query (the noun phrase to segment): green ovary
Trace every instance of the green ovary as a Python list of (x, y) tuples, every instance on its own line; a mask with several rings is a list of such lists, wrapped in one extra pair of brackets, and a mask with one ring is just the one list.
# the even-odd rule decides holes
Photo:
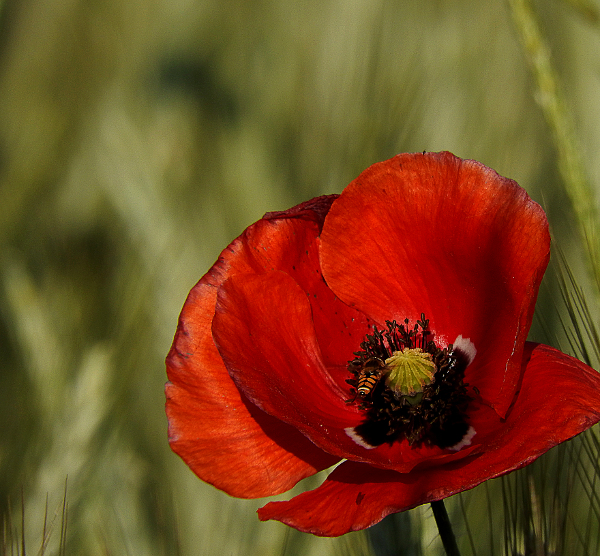
[(397, 398), (404, 396), (409, 402), (413, 401), (417, 404), (421, 396), (418, 395), (423, 391), (424, 387), (432, 382), (436, 371), (436, 367), (429, 353), (423, 351), (419, 348), (414, 348), (395, 352), (384, 362), (388, 371), (386, 378), (386, 384), (395, 394)]

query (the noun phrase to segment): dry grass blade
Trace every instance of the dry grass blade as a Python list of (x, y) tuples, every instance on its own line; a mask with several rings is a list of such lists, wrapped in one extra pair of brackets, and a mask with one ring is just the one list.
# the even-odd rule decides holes
[(46, 502), (44, 512), (44, 522), (42, 532), (42, 537), (41, 544), (40, 548), (38, 552), (38, 556), (40, 556), (44, 554), (50, 537), (49, 532), (47, 528), (48, 508), (48, 493), (46, 496)]
[(572, 351), (576, 356), (596, 369), (600, 363), (600, 334), (586, 295), (579, 283), (566, 258), (564, 253), (560, 248), (556, 248), (559, 258), (556, 272), (563, 302), (569, 318), (569, 323), (562, 322), (563, 328)]
[[(29, 528), (26, 517), (27, 511), (25, 500), (25, 492), (22, 488), (20, 519), (20, 527), (14, 525), (12, 519), (12, 507), (8, 500), (8, 510), (3, 517), (3, 528), (1, 550), (0, 555), (5, 556), (27, 556), (26, 540), (27, 532)], [(61, 516), (60, 533), (56, 548), (52, 552), (62, 556), (67, 554), (67, 527), (68, 515), (67, 484), (65, 480), (65, 488), (61, 503), (50, 522), (48, 518), (48, 510), (49, 498), (47, 494), (41, 533), (41, 539), (37, 556), (44, 556), (48, 551), (52, 538), (55, 522), (59, 515)]]
[(475, 543), (474, 542), (473, 534), (467, 514), (465, 504), (464, 496), (459, 495), (458, 500), (459, 498), (459, 504), (462, 518), (464, 523), (465, 523), (465, 527), (472, 555), (476, 555)]
[(21, 538), (21, 555), (26, 556), (25, 530), (25, 507), (24, 494), (23, 487), (21, 487), (21, 529), (22, 533)]
[(66, 553), (67, 533), (68, 513), (67, 488), (67, 483), (68, 479), (65, 479), (65, 486), (63, 500), (61, 519), (60, 541), (59, 544), (59, 556), (64, 556)]

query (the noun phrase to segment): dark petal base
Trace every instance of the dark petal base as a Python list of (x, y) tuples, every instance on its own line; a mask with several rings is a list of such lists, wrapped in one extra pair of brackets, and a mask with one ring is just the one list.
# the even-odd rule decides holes
[(472, 398), (467, 393), (467, 386), (463, 380), (469, 359), (466, 354), (450, 345), (442, 350), (436, 346), (428, 329), (428, 322), (423, 316), (410, 331), (407, 318), (404, 325), (398, 325), (395, 321), (387, 322), (388, 330), (384, 333), (375, 328), (373, 335), (368, 335), (361, 345), (362, 350), (356, 353), (357, 358), (349, 363), (348, 369), (355, 377), (347, 381), (356, 389), (364, 364), (374, 359), (384, 361), (396, 351), (418, 347), (429, 353), (437, 369), (432, 383), (424, 387), (421, 400), (417, 404), (410, 403), (406, 397), (397, 395), (385, 385), (385, 380), (381, 380), (373, 389), (367, 399), (361, 399), (360, 408), (366, 412), (365, 422), (355, 428), (355, 432), (369, 445), (377, 446), (407, 439), (410, 445), (424, 443), (442, 448), (449, 448), (459, 443), (469, 429), (466, 417), (467, 406)]

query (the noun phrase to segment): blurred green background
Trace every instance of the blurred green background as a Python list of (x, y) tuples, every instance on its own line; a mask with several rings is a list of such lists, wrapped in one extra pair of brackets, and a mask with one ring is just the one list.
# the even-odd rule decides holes
[[(339, 192), (367, 166), (401, 152), (449, 150), (462, 158), (473, 158), (518, 181), (547, 210), (555, 242), (563, 252), (590, 311), (587, 323), (598, 323), (597, 289), (589, 271), (590, 252), (581, 238), (565, 177), (559, 171), (562, 147), (544, 113), (544, 93), (529, 65), (534, 53), (522, 45), (514, 2), (491, 0), (143, 0), (49, 1), (1, 0), (0, 7), (0, 506), (4, 522), (4, 548), (39, 553), (47, 503), (49, 542), (45, 553), (158, 555), (249, 554), (383, 554), (399, 541), (403, 554), (442, 553), (430, 510), (422, 508), (390, 518), (368, 533), (356, 533), (337, 539), (320, 539), (293, 531), (278, 523), (259, 523), (254, 510), (265, 502), (236, 500), (199, 481), (168, 447), (164, 411), (165, 360), (185, 297), (227, 244), (267, 211), (281, 210), (320, 194)], [(541, 0), (533, 4), (536, 21), (548, 45), (577, 141), (574, 148), (591, 190), (587, 203), (596, 211), (600, 171), (600, 31), (597, 1)], [(542, 496), (548, 468), (569, 473), (569, 446), (556, 449), (529, 469), (451, 499), (449, 505), (464, 552), (501, 553), (508, 542), (505, 523), (481, 516), (523, 507), (519, 492)], [(570, 316), (561, 287), (556, 252), (542, 289), (531, 337), (581, 356), (581, 347), (569, 342)], [(590, 509), (585, 497), (564, 522), (574, 523)], [(68, 505), (67, 536), (61, 534), (65, 479)], [(585, 332), (574, 335), (590, 346), (590, 363), (598, 365)], [(590, 544), (597, 534), (597, 520), (586, 528)]]

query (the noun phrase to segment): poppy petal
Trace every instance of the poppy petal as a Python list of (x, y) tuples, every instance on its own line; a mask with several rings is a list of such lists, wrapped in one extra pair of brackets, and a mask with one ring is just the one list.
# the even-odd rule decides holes
[(363, 463), (345, 461), (338, 466), (317, 489), (305, 492), (287, 501), (278, 501), (269, 503), (257, 511), (260, 521), (277, 520), (304, 532), (320, 536), (336, 537), (352, 531), (365, 529), (375, 524), (388, 515), (408, 508), (401, 508), (405, 497), (410, 498), (411, 486), (419, 483), (418, 475), (414, 473), (402, 474), (389, 470), (382, 470)]
[(286, 491), (300, 480), (335, 463), (338, 459), (319, 450), (295, 429), (264, 413), (247, 401), (231, 381), (210, 336), (210, 314), (214, 309), (201, 311), (202, 306), (214, 306), (215, 289), (209, 286), (199, 286), (192, 291), (199, 298), (187, 306), (198, 312), (192, 319), (182, 315), (185, 323), (179, 329), (168, 359), (170, 381), (166, 386), (166, 410), (169, 422), (169, 439), (172, 448), (200, 478), (234, 496), (249, 498), (262, 497)]
[[(314, 329), (321, 352), (323, 362), (340, 383), (349, 377), (347, 367), (348, 361), (354, 358), (353, 352), (357, 350), (366, 333), (370, 330), (371, 322), (366, 316), (342, 302), (331, 290), (323, 278), (320, 266), (318, 238), (320, 227), (299, 226), (288, 219), (286, 229), (279, 225), (275, 236), (270, 239), (268, 254), (262, 264), (263, 272), (274, 270), (283, 271), (293, 279), (308, 296)], [(266, 217), (275, 218), (285, 213), (268, 213)], [(269, 293), (270, 299), (275, 297)], [(285, 216), (289, 218), (287, 210)]]
[(522, 348), (530, 327), (539, 285), (549, 258), (549, 235), (545, 213), (515, 182), (474, 161), (460, 159), (449, 153), (400, 154), (390, 160), (371, 166), (349, 185), (334, 203), (326, 218), (321, 237), (321, 264), (325, 279), (337, 296), (381, 325), (387, 320), (417, 319), (424, 313), (439, 344), (452, 342), (459, 336), (470, 339), (478, 353), (467, 372), (466, 381), (478, 387), (483, 398), (493, 405), (500, 416), (504, 416), (513, 398), (520, 371)]
[(554, 349), (540, 344), (526, 343), (522, 365), (525, 369), (519, 393), (505, 420), (498, 419), (485, 439), (485, 450), (478, 455), (434, 468), (416, 469), (406, 474), (380, 469), (364, 464), (345, 462), (339, 465), (318, 489), (300, 494), (288, 502), (271, 502), (257, 512), (261, 520), (277, 519), (300, 530), (323, 536), (336, 536), (373, 525), (389, 514), (402, 511), (470, 489), (486, 480), (500, 476), (527, 465), (554, 446), (569, 439), (587, 429), (600, 420), (600, 375), (585, 364)]
[(328, 452), (343, 457), (348, 453), (343, 447), (359, 448), (343, 431), (349, 425), (356, 426), (361, 420), (356, 407), (346, 405), (347, 392), (331, 375), (323, 363), (313, 324), (311, 306), (306, 294), (288, 274), (277, 271), (259, 275), (237, 275), (226, 281), (220, 289), (213, 322), (213, 337), (223, 360), (237, 386), (252, 402), (271, 415), (291, 424)]
[[(249, 258), (253, 264), (248, 266), (248, 272), (258, 274), (274, 270), (280, 270), (290, 275), (295, 281), (309, 296), (314, 326), (324, 362), (337, 377), (342, 381), (348, 377), (347, 364), (367, 332), (371, 323), (367, 317), (339, 300), (326, 284), (321, 273), (318, 245), (318, 235), (321, 231), (323, 221), (331, 205), (338, 196), (332, 195), (315, 199), (283, 212), (266, 213), (264, 219), (247, 230), (243, 236)], [(236, 273), (242, 273), (244, 269), (238, 268)]]
[[(249, 402), (232, 382), (213, 342), (211, 326), (219, 286), (230, 275), (239, 272), (259, 271), (274, 264), (284, 265), (292, 252), (286, 242), (290, 228), (305, 232), (303, 237), (314, 239), (319, 232), (324, 215), (335, 197), (323, 197), (301, 205), (283, 213), (271, 214), (248, 229), (224, 251), (218, 261), (191, 291), (182, 311), (174, 341), (167, 358), (167, 370), (169, 381), (166, 386), (166, 408), (171, 446), (200, 478), (235, 496), (247, 498), (267, 496), (288, 490), (300, 480), (334, 464), (339, 459), (322, 451), (294, 428), (266, 414)], [(283, 238), (277, 242), (281, 229)]]

